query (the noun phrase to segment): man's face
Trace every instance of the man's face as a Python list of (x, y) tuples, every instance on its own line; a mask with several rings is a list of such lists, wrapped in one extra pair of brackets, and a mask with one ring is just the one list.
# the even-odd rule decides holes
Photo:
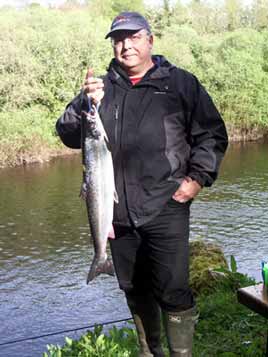
[(111, 38), (114, 51), (114, 56), (122, 66), (128, 73), (132, 72), (136, 72), (137, 74), (145, 67), (147, 63), (151, 61), (151, 51), (153, 43), (153, 36), (148, 34), (146, 30), (143, 29), (138, 31), (118, 31), (113, 35), (112, 40)]

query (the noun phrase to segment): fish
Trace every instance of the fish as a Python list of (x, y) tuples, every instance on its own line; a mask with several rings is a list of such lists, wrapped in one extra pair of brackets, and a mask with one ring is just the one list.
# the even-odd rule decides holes
[(82, 99), (81, 108), (81, 140), (83, 173), (83, 178), (80, 195), (84, 199), (86, 203), (88, 219), (92, 241), (94, 246), (94, 255), (87, 278), (87, 284), (100, 274), (105, 273), (105, 274), (114, 275), (114, 269), (113, 264), (106, 251), (109, 232), (112, 226), (114, 202), (118, 202), (117, 192), (116, 194), (112, 155), (109, 146), (109, 142), (101, 119), (98, 110), (98, 106), (94, 104), (88, 95), (84, 94)]

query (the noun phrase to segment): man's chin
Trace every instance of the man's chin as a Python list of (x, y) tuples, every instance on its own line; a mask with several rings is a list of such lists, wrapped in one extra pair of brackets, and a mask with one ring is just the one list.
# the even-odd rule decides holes
[(134, 63), (129, 61), (125, 61), (120, 63), (123, 68), (127, 71), (133, 69), (138, 65)]

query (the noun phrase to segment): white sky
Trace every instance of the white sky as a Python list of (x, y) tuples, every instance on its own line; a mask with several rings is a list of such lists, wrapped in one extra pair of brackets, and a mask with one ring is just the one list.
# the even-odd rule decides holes
[(22, 7), (29, 4), (33, 3), (38, 3), (44, 6), (52, 5), (53, 6), (57, 6), (65, 2), (65, 0), (0, 0), (0, 6), (5, 6), (5, 5), (17, 7)]
[[(64, 3), (66, 1), (64, 0), (0, 0), (0, 7), (3, 6), (7, 5), (17, 7), (19, 8), (32, 3), (38, 3), (44, 6), (58, 6)], [(163, 3), (163, 0), (145, 0), (145, 2), (149, 5), (153, 5), (158, 6)], [(251, 1), (252, 0), (242, 0), (242, 1), (244, 5), (248, 5)], [(183, 3), (187, 3), (191, 0), (182, 0)], [(209, 0), (212, 2), (218, 2), (220, 1), (214, 0)], [(83, 2), (83, 0), (79, 1)]]

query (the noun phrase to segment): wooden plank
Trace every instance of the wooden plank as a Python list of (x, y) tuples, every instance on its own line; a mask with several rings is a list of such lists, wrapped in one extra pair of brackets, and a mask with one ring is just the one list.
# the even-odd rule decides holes
[(237, 293), (238, 301), (242, 304), (246, 306), (250, 309), (268, 319), (268, 290), (263, 288), (263, 283), (251, 286), (244, 288), (239, 289)]

